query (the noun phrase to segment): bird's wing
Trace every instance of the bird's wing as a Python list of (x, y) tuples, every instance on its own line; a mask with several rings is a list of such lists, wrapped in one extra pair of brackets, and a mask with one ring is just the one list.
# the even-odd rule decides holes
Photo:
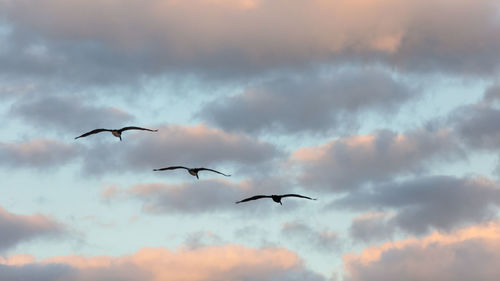
[(304, 196), (297, 194), (284, 194), (286, 195), (281, 195), (282, 199), (284, 197), (298, 197), (307, 199), (312, 200), (316, 200), (318, 199), (307, 197), (308, 196)]
[(125, 127), (118, 130), (118, 131), (122, 132), (128, 130), (144, 130), (153, 132), (157, 132), (159, 130), (154, 130), (146, 128), (137, 127), (133, 126), (127, 126), (129, 127)]
[(171, 167), (167, 167), (158, 169), (154, 169), (154, 171), (160, 171), (169, 170), (180, 169), (184, 169), (189, 170), (189, 168), (181, 166), (169, 166)]
[(271, 196), (267, 195), (255, 195), (257, 196), (250, 197), (234, 203), (236, 203), (236, 204), (249, 201), (254, 200), (260, 199), (263, 198), (271, 198)]
[(198, 171), (204, 170), (213, 172), (223, 175), (227, 177), (231, 176), (232, 175), (228, 175), (212, 169), (206, 168), (197, 168)]
[(77, 137), (74, 138), (77, 139), (82, 137), (84, 137), (94, 134), (99, 133), (105, 131), (112, 131), (108, 129), (104, 129), (100, 128), (102, 129), (96, 129), (89, 132), (83, 134)]

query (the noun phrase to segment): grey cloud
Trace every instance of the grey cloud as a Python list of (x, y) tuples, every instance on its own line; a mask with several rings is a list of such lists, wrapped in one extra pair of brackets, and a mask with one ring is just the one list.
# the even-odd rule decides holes
[(0, 78), (0, 82), (3, 86), (0, 86), (0, 97), (4, 100), (8, 100), (9, 98), (18, 97), (26, 95), (34, 90), (34, 85), (27, 83), (26, 82), (22, 83), (18, 81), (15, 82), (11, 81), (7, 81), (3, 79)]
[(413, 90), (409, 86), (394, 79), (387, 73), (380, 71), (371, 70), (362, 72), (350, 71), (343, 71), (330, 78), (311, 77), (291, 78), (281, 78), (247, 89), (241, 94), (219, 101), (208, 103), (198, 115), (226, 129), (250, 132), (265, 130), (271, 131), (277, 129), (289, 132), (306, 131), (316, 132), (346, 127), (346, 123), (352, 125), (356, 123), (356, 114), (365, 111), (378, 109), (382, 112), (397, 112), (397, 106), (411, 97)]
[(75, 270), (67, 265), (56, 264), (44, 265), (30, 264), (26, 265), (16, 266), (6, 265), (0, 264), (0, 280), (5, 281), (17, 281), (32, 280), (47, 281), (68, 280), (72, 280), (67, 278), (75, 274)]
[[(464, 146), (471, 151), (488, 151), (496, 154), (500, 145), (500, 123), (497, 121), (500, 120), (500, 111), (497, 104), (500, 100), (500, 85), (498, 82), (486, 88), (482, 101), (472, 104), (460, 107), (454, 110), (447, 118), (447, 122), (453, 129), (456, 136), (460, 139)], [(500, 170), (500, 164), (493, 171), (498, 174)]]
[(26, 167), (42, 169), (54, 168), (62, 164), (67, 163), (77, 157), (79, 149), (76, 145), (68, 144), (49, 139), (35, 139), (22, 143), (0, 143), (0, 165), (11, 167)]
[[(279, 281), (283, 280), (288, 281), (323, 281), (330, 280), (319, 274), (309, 270), (301, 268), (295, 268), (291, 270), (284, 270), (277, 272), (273, 272), (267, 276), (266, 280), (272, 280)], [(250, 281), (254, 280), (255, 281), (260, 281), (261, 276), (249, 276), (249, 279), (244, 279)]]
[(29, 280), (52, 281), (68, 280), (69, 281), (96, 281), (100, 280), (119, 281), (150, 280), (147, 273), (138, 269), (134, 266), (130, 264), (126, 265), (115, 265), (111, 268), (103, 268), (103, 267), (80, 269), (73, 267), (69, 264), (49, 263), (45, 264), (31, 263), (33, 264), (17, 265), (0, 265), (0, 280), (19, 281)]
[(235, 230), (233, 234), (234, 239), (244, 240), (244, 241), (256, 243), (260, 243), (260, 245), (274, 245), (274, 243), (268, 242), (267, 238), (270, 237), (269, 229), (265, 228), (260, 228), (263, 226), (257, 222), (258, 223), (247, 224), (243, 227)]
[(408, 1), (374, 1), (361, 10), (358, 4), (348, 2), (256, 1), (254, 7), (243, 1), (185, 1), (167, 2), (156, 0), (147, 2), (135, 0), (123, 5), (114, 2), (98, 3), (80, 0), (69, 2), (57, 0), (29, 1), (1, 1), (1, 15), (12, 29), (4, 41), (10, 45), (0, 58), (4, 71), (15, 75), (24, 73), (57, 76), (100, 83), (112, 81), (129, 82), (131, 77), (175, 72), (179, 73), (194, 72), (212, 76), (235, 75), (242, 77), (280, 69), (306, 68), (316, 63), (355, 61), (383, 62), (404, 70), (425, 71), (441, 71), (459, 73), (493, 73), (499, 66), (497, 51), (500, 47), (498, 17), (498, 3), (493, 0), (463, 1), (457, 3), (445, 0), (434, 1), (431, 8), (429, 3), (416, 0)]
[(486, 90), (484, 96), (484, 100), (488, 103), (492, 103), (492, 102), (500, 100), (500, 84), (498, 81), (497, 83), (492, 85), (488, 88)]
[(358, 258), (348, 261), (345, 265), (346, 271), (343, 280), (348, 281), (380, 281), (411, 280), (430, 281), (434, 280), (449, 281), (462, 281), (477, 280), (492, 281), (497, 280), (500, 273), (498, 262), (500, 258), (500, 249), (497, 235), (490, 237), (471, 237), (467, 239), (456, 239), (450, 236), (448, 241), (438, 240), (432, 243), (420, 240), (414, 243), (405, 240), (399, 247), (392, 247), (388, 244), (386, 249), (376, 248), (377, 255), (364, 261)]
[(491, 219), (500, 205), (500, 187), (497, 183), (484, 178), (459, 178), (448, 176), (431, 176), (423, 178), (374, 186), (370, 189), (358, 190), (332, 202), (330, 208), (345, 208), (353, 210), (370, 211), (388, 211), (395, 210), (394, 216), (387, 221), (388, 225), (392, 224), (399, 229), (408, 233), (417, 234), (422, 234), (434, 229), (449, 231), (461, 226)]
[(387, 130), (379, 130), (374, 135), (357, 136), (340, 138), (316, 147), (307, 147), (295, 151), (291, 158), (293, 162), (303, 169), (298, 179), (305, 186), (337, 192), (355, 189), (366, 183), (385, 181), (399, 175), (406, 175), (426, 170), (426, 164), (436, 161), (453, 159), (462, 156), (460, 148), (452, 136), (449, 130), (437, 130), (430, 128), (423, 128), (400, 134)]
[(363, 242), (368, 243), (376, 241), (387, 240), (392, 238), (397, 226), (390, 222), (390, 216), (385, 213), (370, 213), (363, 216), (358, 217), (353, 220), (349, 229), (349, 233), (352, 239), (357, 242)]
[(99, 43), (76, 40), (63, 41), (52, 40), (36, 33), (5, 25), (0, 25), (0, 29), (10, 29), (6, 36), (0, 36), (0, 42), (3, 46), (0, 56), (2, 74), (0, 78), (10, 81), (20, 79), (45, 85), (56, 85), (55, 90), (60, 90), (60, 88), (73, 89), (85, 85), (97, 86), (110, 85), (131, 84), (138, 80), (135, 76), (141, 74), (141, 59), (132, 59), (124, 53), (116, 52)]
[(223, 240), (217, 235), (211, 232), (207, 231), (199, 231), (192, 233), (188, 233), (186, 239), (185, 237), (184, 245), (189, 249), (198, 249), (204, 247), (208, 245), (221, 245), (223, 244)]
[(0, 206), (0, 252), (14, 247), (20, 243), (37, 238), (48, 237), (55, 237), (64, 233), (65, 229), (63, 225), (50, 218), (40, 214), (30, 215), (26, 215), (14, 214), (9, 212)]
[(313, 249), (328, 252), (337, 251), (340, 249), (340, 245), (339, 238), (337, 233), (325, 230), (323, 231), (317, 231), (305, 224), (300, 222), (295, 221), (282, 224), (281, 234), (287, 237), (299, 240), (304, 247), (309, 247)]
[(457, 135), (470, 147), (476, 149), (489, 149), (496, 150), (500, 145), (500, 123), (497, 121), (500, 120), (500, 110), (490, 105), (479, 103), (458, 108), (449, 116), (449, 122), (453, 125)]
[[(95, 174), (117, 171), (131, 170), (135, 169), (150, 170), (167, 166), (181, 165), (196, 167), (210, 165), (210, 168), (218, 169), (214, 165), (229, 163), (234, 163), (244, 165), (250, 165), (261, 164), (274, 158), (281, 154), (277, 148), (269, 143), (259, 141), (242, 134), (231, 134), (202, 125), (192, 126), (186, 126), (168, 125), (170, 126), (150, 127), (160, 130), (156, 133), (144, 132), (133, 133), (123, 136), (122, 143), (113, 136), (103, 134), (92, 136), (81, 140), (87, 142), (92, 142), (96, 144), (88, 148), (84, 161), (84, 168), (88, 173)], [(97, 142), (103, 138), (111, 138), (110, 142)], [(230, 175), (233, 171), (221, 171)], [(124, 153), (116, 153), (117, 149)]]
[(133, 120), (133, 116), (124, 111), (117, 108), (109, 107), (88, 105), (85, 101), (76, 97), (70, 97), (45, 96), (27, 101), (24, 99), (14, 104), (10, 109), (10, 113), (21, 118), (30, 124), (43, 128), (54, 128), (75, 133), (96, 128), (100, 128), (112, 126), (121, 127), (125, 121)]

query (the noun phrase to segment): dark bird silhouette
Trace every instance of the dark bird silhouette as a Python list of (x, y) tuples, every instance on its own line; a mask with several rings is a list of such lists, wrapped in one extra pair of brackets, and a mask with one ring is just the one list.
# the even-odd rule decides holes
[(122, 141), (121, 135), (123, 131), (130, 130), (142, 130), (154, 132), (156, 132), (159, 130), (155, 130), (144, 128), (132, 126), (128, 126), (130, 127), (126, 127), (119, 129), (96, 129), (89, 132), (83, 134), (74, 138), (76, 139), (88, 136), (94, 134), (106, 131), (110, 132), (116, 137), (117, 137)]
[(297, 194), (285, 194), (283, 195), (258, 195), (241, 200), (242, 201), (235, 202), (236, 204), (245, 202), (253, 200), (257, 200), (263, 198), (271, 198), (274, 202), (279, 203), (282, 205), (281, 199), (285, 197), (296, 197), (303, 198), (311, 200), (317, 200), (317, 199), (304, 196)]
[(197, 168), (189, 168), (181, 166), (173, 166), (164, 168), (156, 169), (152, 170), (155, 171), (162, 171), (167, 170), (182, 169), (186, 169), (192, 176), (196, 176), (197, 179), (199, 179), (198, 174), (199, 171), (209, 171), (217, 173), (223, 175), (227, 177), (231, 176), (212, 169), (204, 168), (203, 167)]

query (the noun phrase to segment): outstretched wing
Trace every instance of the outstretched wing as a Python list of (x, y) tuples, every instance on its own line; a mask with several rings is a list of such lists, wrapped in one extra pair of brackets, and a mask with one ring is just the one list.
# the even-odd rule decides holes
[(189, 168), (181, 166), (169, 166), (171, 167), (167, 167), (158, 169), (154, 169), (153, 171), (160, 171), (169, 170), (180, 169), (184, 169), (189, 170)]
[(94, 134), (99, 133), (105, 131), (110, 131), (110, 132), (112, 131), (108, 129), (104, 129), (100, 128), (102, 129), (96, 129), (89, 132), (83, 134), (77, 137), (74, 138), (76, 139), (88, 136)]
[(200, 171), (204, 170), (213, 172), (223, 175), (227, 177), (229, 177), (232, 175), (228, 175), (212, 169), (206, 168), (197, 168), (196, 170)]
[(153, 132), (157, 132), (159, 130), (154, 130), (146, 128), (137, 127), (133, 126), (127, 126), (129, 127), (125, 127), (118, 130), (118, 131), (122, 132), (128, 130), (144, 130)]
[(271, 196), (267, 195), (255, 195), (257, 196), (250, 197), (234, 203), (236, 203), (236, 204), (249, 201), (254, 200), (260, 199), (263, 198), (271, 198)]
[(318, 199), (307, 197), (308, 196), (304, 196), (297, 194), (284, 194), (286, 195), (281, 195), (282, 199), (284, 197), (296, 197), (303, 198), (311, 200), (316, 200)]

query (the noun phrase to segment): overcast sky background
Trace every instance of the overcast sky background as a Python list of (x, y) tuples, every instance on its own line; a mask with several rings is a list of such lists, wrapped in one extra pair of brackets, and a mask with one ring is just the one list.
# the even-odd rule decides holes
[[(263, 0), (107, 0), (103, 1), (65, 0), (0, 0), (0, 179), (0, 280), (188, 280), (335, 280), (342, 281), (383, 280), (496, 280), (500, 274), (500, 3), (495, 0), (341, 0), (337, 1)], [(235, 205), (236, 201), (255, 194), (298, 193), (319, 199), (314, 201), (285, 197), (282, 206), (267, 199)], [(124, 131), (121, 142), (108, 132), (74, 140), (76, 136), (96, 128), (119, 128), (132, 125), (160, 130), (156, 132)], [(200, 171), (199, 181), (182, 170), (153, 173), (152, 169), (174, 165), (214, 168), (232, 177)]]

